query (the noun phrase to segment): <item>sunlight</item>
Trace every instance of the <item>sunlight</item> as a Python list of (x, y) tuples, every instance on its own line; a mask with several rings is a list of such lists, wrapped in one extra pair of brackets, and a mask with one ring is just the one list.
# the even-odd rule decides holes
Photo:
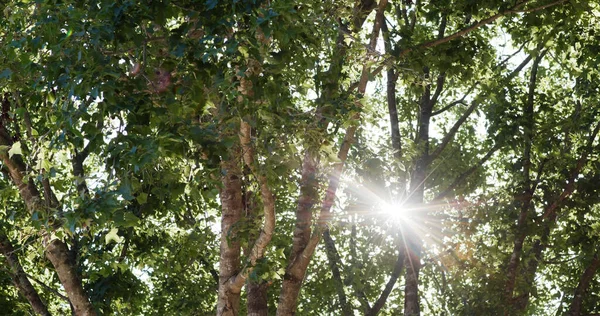
[(405, 222), (409, 220), (409, 213), (407, 209), (402, 204), (382, 202), (381, 207), (381, 212), (390, 220), (394, 222), (400, 223), (401, 222)]

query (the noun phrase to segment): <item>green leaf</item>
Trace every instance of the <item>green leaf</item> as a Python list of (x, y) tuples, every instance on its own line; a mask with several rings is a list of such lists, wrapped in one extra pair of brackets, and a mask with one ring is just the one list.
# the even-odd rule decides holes
[(12, 145), (10, 150), (8, 151), (9, 157), (11, 157), (16, 154), (17, 155), (22, 155), (21, 144), (20, 142), (17, 142)]
[(123, 219), (124, 220), (123, 227), (132, 227), (137, 226), (139, 222), (139, 218), (135, 215), (132, 213), (128, 212), (124, 214)]
[(0, 79), (1, 79), (5, 78), (10, 79), (11, 76), (13, 72), (11, 71), (13, 70), (6, 68), (8, 69), (4, 69), (1, 73), (0, 71)]
[(105, 244), (109, 244), (112, 240), (113, 241), (116, 243), (117, 243), (121, 242), (122, 238), (116, 233), (118, 233), (118, 229), (117, 228), (113, 228), (106, 234), (105, 239)]
[(144, 193), (140, 193), (137, 197), (136, 199), (139, 204), (145, 204), (147, 201), (148, 194)]

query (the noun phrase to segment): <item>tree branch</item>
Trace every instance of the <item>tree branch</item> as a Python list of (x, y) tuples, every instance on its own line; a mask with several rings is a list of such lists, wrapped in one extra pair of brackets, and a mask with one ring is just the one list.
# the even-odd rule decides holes
[(326, 252), (329, 264), (332, 274), (333, 278), (334, 286), (338, 295), (342, 311), (344, 315), (352, 315), (353, 313), (351, 306), (347, 301), (346, 295), (344, 289), (344, 282), (343, 282), (339, 267), (340, 258), (336, 248), (335, 243), (330, 234), (328, 228), (326, 228), (323, 233), (323, 237), (325, 245)]
[[(522, 12), (517, 9), (523, 6), (531, 0), (527, 0), (517, 4), (510, 9), (499, 13), (482, 20), (474, 23), (470, 26), (456, 32), (443, 38), (423, 43), (411, 48), (407, 48), (399, 52), (396, 56), (392, 56), (386, 59), (376, 68), (370, 72), (370, 76), (373, 77), (377, 75), (389, 64), (395, 61), (397, 61), (414, 51), (426, 48), (431, 48), (468, 34), (482, 26), (493, 22), (499, 18), (508, 15)], [(562, 0), (544, 5), (524, 11), (523, 12), (533, 12), (541, 10), (567, 2), (568, 0)], [(348, 91), (354, 91), (360, 83), (356, 82), (351, 84)]]
[(245, 163), (257, 179), (261, 192), (261, 196), (263, 203), (264, 225), (249, 254), (248, 262), (239, 274), (232, 278), (229, 285), (238, 292), (242, 288), (248, 275), (253, 269), (257, 261), (263, 257), (275, 229), (275, 199), (268, 185), (266, 176), (256, 168), (254, 159), (255, 153), (251, 139), (251, 128), (249, 124), (242, 120), (240, 123), (240, 132), (239, 136), (242, 149), (242, 156)]
[(405, 255), (404, 249), (401, 247), (399, 247), (398, 252), (398, 257), (391, 275), (384, 289), (377, 300), (373, 306), (366, 315), (369, 316), (376, 316), (385, 304), (389, 295), (393, 289), (396, 282), (404, 267)]
[(440, 201), (446, 197), (452, 192), (460, 185), (472, 174), (486, 162), (496, 151), (502, 147), (500, 144), (497, 144), (491, 148), (478, 162), (466, 171), (459, 175), (451, 185), (447, 187), (444, 191), (436, 196), (432, 201)]
[(590, 264), (586, 267), (581, 276), (577, 287), (574, 292), (574, 294), (569, 311), (567, 315), (572, 316), (577, 316), (581, 315), (583, 301), (589, 290), (590, 284), (597, 272), (600, 267), (600, 259), (597, 252), (595, 252)]
[(573, 169), (565, 187), (558, 198), (553, 201), (544, 211), (543, 219), (552, 218), (556, 215), (556, 212), (562, 202), (572, 194), (575, 188), (575, 180), (579, 174), (581, 170), (587, 162), (589, 153), (592, 151), (592, 145), (598, 134), (600, 130), (600, 123), (598, 123), (592, 132), (586, 144), (585, 148), (580, 157), (576, 165)]

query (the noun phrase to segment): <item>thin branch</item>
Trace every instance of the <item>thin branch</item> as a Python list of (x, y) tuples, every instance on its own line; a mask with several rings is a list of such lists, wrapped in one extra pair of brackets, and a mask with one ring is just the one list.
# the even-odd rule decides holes
[(469, 169), (457, 177), (453, 183), (449, 186), (441, 193), (436, 196), (432, 201), (438, 201), (443, 199), (456, 189), (459, 185), (463, 184), (465, 180), (486, 162), (496, 151), (502, 147), (500, 144), (497, 144), (491, 149), (474, 165)]
[(440, 114), (448, 110), (454, 106), (458, 104), (460, 104), (467, 105), (464, 101), (467, 96), (470, 95), (479, 83), (479, 81), (477, 81), (463, 96), (461, 99), (453, 101), (443, 108), (437, 111), (432, 112), (431, 117), (435, 116)]
[(559, 0), (539, 7), (523, 10), (514, 10), (509, 13), (530, 13), (538, 11), (554, 6), (570, 1), (571, 0)]
[(40, 285), (45, 289), (50, 292), (54, 294), (63, 300), (70, 303), (70, 301), (67, 296), (64, 295), (59, 292), (55, 289), (49, 286), (37, 279), (30, 275), (26, 273), (25, 273), (27, 277)]
[[(405, 49), (401, 51), (395, 56), (391, 56), (385, 60), (375, 69), (371, 71), (370, 76), (373, 77), (379, 74), (387, 65), (399, 60), (414, 51), (426, 48), (431, 48), (450, 41), (457, 38), (464, 36), (483, 26), (493, 22), (499, 18), (508, 15), (516, 13), (522, 13), (518, 9), (531, 0), (527, 0), (517, 4), (511, 9), (501, 12), (475, 23), (470, 26), (456, 32), (443, 38), (420, 44), (414, 47)], [(525, 12), (534, 12), (564, 3), (570, 0), (562, 0), (524, 11)], [(348, 89), (349, 92), (354, 91), (358, 86), (358, 82), (354, 82)]]
[(398, 253), (398, 257), (391, 275), (384, 289), (377, 300), (373, 306), (366, 315), (370, 316), (374, 316), (378, 314), (381, 309), (385, 304), (399, 277), (404, 267), (405, 257), (405, 252), (403, 248), (399, 246)]
[(584, 165), (587, 163), (589, 154), (592, 150), (592, 145), (598, 134), (600, 129), (600, 123), (598, 123), (592, 132), (587, 142), (586, 147), (573, 170), (572, 169), (571, 174), (564, 188), (559, 197), (552, 202), (545, 210), (543, 217), (543, 219), (552, 218), (556, 215), (556, 212), (561, 203), (572, 194), (575, 188), (575, 180), (579, 174)]
[[(430, 157), (430, 162), (437, 158), (453, 138), (460, 127), (468, 118), (478, 105), (478, 101), (473, 101), (471, 105), (463, 114), (450, 130), (444, 137), (439, 145), (434, 152)], [(528, 64), (532, 57), (531, 54), (516, 68), (504, 79), (506, 81), (510, 80), (515, 76)], [(538, 57), (542, 56), (548, 51), (546, 50), (541, 53)]]
[(499, 68), (503, 66), (508, 63), (508, 61), (512, 59), (515, 56), (520, 53), (527, 44), (531, 42), (529, 41), (525, 41), (518, 49), (517, 51), (510, 55), (500, 62), (496, 67)]
[(333, 278), (334, 286), (338, 295), (342, 311), (344, 315), (352, 315), (353, 313), (351, 307), (348, 303), (344, 289), (344, 283), (340, 272), (339, 265), (341, 260), (338, 252), (336, 248), (335, 243), (331, 236), (328, 228), (326, 228), (323, 233), (323, 237), (325, 245), (326, 253)]

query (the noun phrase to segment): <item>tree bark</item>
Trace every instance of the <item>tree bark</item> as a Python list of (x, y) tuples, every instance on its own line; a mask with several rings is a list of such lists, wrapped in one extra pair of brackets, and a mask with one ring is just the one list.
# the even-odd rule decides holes
[(246, 289), (247, 289), (247, 316), (268, 316), (268, 296), (267, 298), (268, 283), (260, 281), (256, 282), (252, 281), (248, 281)]
[(26, 298), (37, 315), (50, 315), (46, 305), (41, 299), (29, 280), (20, 263), (15, 250), (6, 235), (2, 232), (0, 232), (0, 252), (5, 256), (10, 268), (10, 273), (14, 284), (22, 295)]
[[(75, 315), (82, 316), (95, 316), (96, 312), (87, 294), (83, 288), (76, 264), (71, 256), (67, 245), (59, 239), (53, 239), (55, 240), (45, 241), (45, 255), (53, 265), (72, 305)], [(6, 168), (12, 181), (19, 190), (21, 196), (31, 214), (45, 210), (43, 199), (32, 180), (25, 182), (23, 176), (26, 172), (26, 166), (19, 155), (15, 155), (11, 157), (3, 153), (0, 157)], [(0, 126), (0, 145), (12, 146), (12, 141), (5, 128)]]
[[(418, 132), (416, 142), (419, 154), (415, 164), (415, 169), (411, 177), (408, 203), (410, 207), (418, 209), (419, 205), (423, 204), (424, 192), (424, 183), (426, 179), (428, 164), (429, 166), (429, 127), (433, 104), (431, 101), (431, 86), (427, 85), (420, 101), (420, 108)], [(416, 315), (420, 315), (420, 306), (418, 289), (422, 243), (420, 239), (419, 232), (414, 230), (414, 225), (409, 226), (404, 223), (402, 228), (404, 237), (406, 255), (405, 262), (406, 270), (405, 277), (406, 283), (405, 290), (404, 315), (409, 316)], [(426, 78), (429, 78), (429, 69), (426, 67), (424, 71)]]
[(586, 268), (581, 276), (580, 280), (576, 289), (575, 290), (574, 295), (569, 311), (567, 315), (572, 316), (577, 316), (581, 315), (582, 309), (582, 303), (586, 296), (589, 289), (590, 284), (597, 272), (600, 267), (600, 259), (597, 251), (590, 263)]
[(234, 148), (231, 152), (229, 158), (221, 163), (222, 177), (223, 188), (220, 193), (221, 204), (222, 208), (221, 229), (219, 271), (219, 282), (217, 306), (217, 315), (232, 316), (237, 315), (239, 311), (240, 296), (240, 292), (231, 287), (228, 283), (238, 274), (240, 267), (240, 243), (236, 238), (234, 230), (234, 225), (241, 219), (243, 208), (241, 171), (239, 165), (239, 148)]
[[(267, 294), (268, 284), (262, 280), (256, 280), (252, 278), (248, 278), (246, 282), (246, 286), (247, 300), (246, 304), (247, 308), (247, 315), (264, 316), (268, 315), (268, 298)], [(256, 207), (256, 204), (251, 191), (244, 191), (244, 200), (246, 221), (250, 223), (256, 223), (258, 211)], [(260, 226), (257, 225), (250, 231), (248, 240), (255, 240), (258, 236), (254, 232), (260, 228)], [(248, 258), (250, 255), (252, 250), (250, 245), (244, 249), (244, 255)], [(244, 174), (247, 169), (245, 169)]]
[[(299, 198), (297, 212), (297, 221), (294, 233), (294, 241), (289, 261), (284, 276), (278, 304), (277, 315), (295, 315), (297, 302), (301, 286), (312, 255), (320, 239), (322, 231), (320, 230), (311, 233), (309, 222), (312, 216), (312, 207), (317, 198), (318, 184), (315, 178), (318, 159), (313, 154), (312, 149), (307, 149), (303, 163), (301, 193)], [(335, 166), (330, 179), (330, 184), (323, 201), (320, 214), (327, 214), (331, 207), (343, 165), (356, 130), (356, 126), (350, 126), (346, 132), (346, 137), (343, 142), (338, 157), (342, 161)], [(332, 65), (329, 71), (332, 72), (333, 82), (326, 82), (324, 93), (328, 102), (331, 92), (338, 89), (341, 71), (346, 53), (344, 42), (344, 31), (340, 29), (336, 45), (336, 51)], [(355, 5), (353, 23), (356, 29), (359, 24), (364, 23), (364, 18), (374, 9), (373, 0), (362, 0)], [(365, 93), (369, 73), (363, 68), (359, 85), (359, 93)], [(375, 23), (371, 43), (373, 49), (376, 42), (376, 36), (379, 32), (379, 23)], [(385, 7), (388, 1), (382, 0), (379, 5)], [(318, 118), (318, 122), (323, 122), (323, 119)], [(323, 112), (319, 108), (318, 113)]]

